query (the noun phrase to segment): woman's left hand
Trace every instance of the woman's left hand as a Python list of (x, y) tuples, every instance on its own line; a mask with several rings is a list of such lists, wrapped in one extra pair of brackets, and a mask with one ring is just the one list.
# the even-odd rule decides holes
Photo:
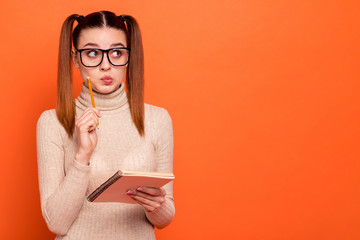
[(139, 187), (136, 189), (130, 189), (125, 193), (129, 196), (139, 204), (144, 207), (144, 209), (148, 212), (152, 212), (160, 208), (165, 201), (166, 192), (164, 188), (146, 187)]

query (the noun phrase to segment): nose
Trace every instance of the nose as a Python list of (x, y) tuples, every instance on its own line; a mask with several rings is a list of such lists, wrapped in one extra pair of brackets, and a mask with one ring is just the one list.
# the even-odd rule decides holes
[(105, 71), (109, 70), (111, 67), (111, 63), (109, 62), (107, 54), (109, 53), (104, 53), (104, 54), (101, 64), (99, 65), (100, 69), (100, 70)]

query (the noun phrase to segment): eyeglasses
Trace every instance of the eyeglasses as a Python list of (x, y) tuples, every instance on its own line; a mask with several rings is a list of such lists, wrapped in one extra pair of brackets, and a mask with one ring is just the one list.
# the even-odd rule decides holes
[(130, 52), (130, 48), (118, 47), (120, 48), (112, 48), (104, 50), (105, 49), (96, 49), (92, 48), (86, 49), (77, 49), (77, 50), (80, 54), (80, 59), (82, 64), (86, 67), (95, 67), (99, 66), (102, 62), (104, 57), (104, 53), (106, 53), (109, 61), (113, 66), (123, 66), (127, 64), (129, 60)]

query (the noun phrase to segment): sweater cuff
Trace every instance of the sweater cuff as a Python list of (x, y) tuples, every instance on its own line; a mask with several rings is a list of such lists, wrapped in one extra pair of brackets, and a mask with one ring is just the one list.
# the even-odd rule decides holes
[(145, 211), (146, 216), (149, 221), (156, 227), (161, 229), (165, 227), (170, 224), (175, 214), (175, 210), (174, 206), (173, 199), (166, 197), (166, 201), (162, 204), (161, 208), (158, 209), (152, 212), (149, 212)]
[(73, 162), (74, 167), (78, 168), (77, 169), (81, 171), (86, 172), (90, 171), (90, 165), (86, 165), (81, 163), (74, 159)]
[(90, 167), (89, 165), (85, 165), (75, 160), (73, 160), (73, 162), (72, 166), (73, 166), (68, 173), (68, 177), (74, 181), (77, 182), (81, 182), (81, 186), (83, 184), (85, 184), (84, 179), (85, 181), (89, 179)]

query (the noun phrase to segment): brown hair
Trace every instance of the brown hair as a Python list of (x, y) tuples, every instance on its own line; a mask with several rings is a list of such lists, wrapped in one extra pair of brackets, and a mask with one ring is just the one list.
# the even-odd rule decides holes
[[(59, 51), (58, 64), (58, 80), (57, 84), (58, 90), (57, 104), (56, 111), (58, 119), (65, 129), (69, 137), (73, 136), (75, 124), (75, 107), (73, 93), (71, 70), (71, 53), (72, 43), (76, 49), (81, 31), (85, 29), (106, 27), (113, 28), (123, 31), (126, 35), (128, 47), (131, 48), (130, 57), (126, 73), (126, 84), (128, 103), (129, 103), (132, 119), (140, 135), (144, 137), (144, 96), (143, 92), (144, 86), (144, 63), (142, 42), (140, 30), (136, 21), (132, 16), (126, 15), (117, 16), (113, 13), (108, 11), (103, 11), (90, 14), (84, 17), (77, 14), (70, 15), (64, 22), (61, 30)], [(76, 19), (79, 23), (72, 32), (73, 24)]]

